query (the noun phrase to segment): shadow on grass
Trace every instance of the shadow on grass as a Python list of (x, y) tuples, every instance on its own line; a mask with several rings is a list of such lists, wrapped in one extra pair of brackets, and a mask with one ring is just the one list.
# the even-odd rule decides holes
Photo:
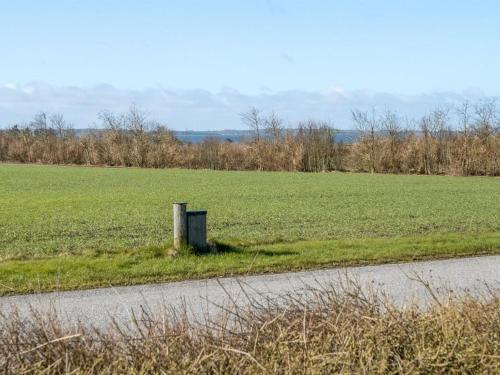
[(255, 249), (250, 252), (254, 254), (270, 257), (283, 256), (299, 255), (299, 252), (295, 251), (276, 251), (260, 249)]
[(300, 252), (292, 251), (279, 251), (267, 250), (259, 248), (253, 248), (249, 246), (239, 246), (228, 243), (221, 242), (217, 241), (209, 241), (208, 251), (196, 254), (202, 256), (218, 254), (239, 254), (248, 253), (256, 255), (269, 256), (267, 257), (282, 256), (296, 255)]
[(233, 253), (240, 254), (244, 251), (244, 247), (234, 245), (214, 240), (213, 241), (209, 241), (207, 250), (198, 254), (204, 256), (208, 255), (219, 254), (229, 254)]
[[(259, 246), (244, 244), (236, 244), (228, 242), (223, 242), (216, 240), (210, 240), (206, 249), (201, 251), (190, 247), (184, 247), (173, 256), (178, 256), (182, 257), (189, 256), (194, 256), (205, 257), (229, 254), (259, 256), (272, 257), (298, 255), (299, 251), (287, 250), (271, 250)], [(91, 258), (103, 258), (123, 257), (127, 259), (123, 267), (136, 263), (145, 258), (152, 258), (161, 259), (173, 252), (172, 246), (151, 246), (128, 249), (124, 250), (120, 249), (105, 249), (90, 249), (84, 252), (84, 255)]]

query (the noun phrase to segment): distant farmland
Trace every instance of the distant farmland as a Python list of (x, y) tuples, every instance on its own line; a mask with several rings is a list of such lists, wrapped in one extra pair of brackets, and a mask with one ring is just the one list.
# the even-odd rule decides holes
[[(124, 256), (128, 254), (159, 254), (170, 246), (172, 227), (171, 202), (184, 199), (192, 209), (208, 209), (209, 238), (234, 246), (236, 250), (220, 259), (190, 259), (193, 265), (185, 275), (163, 272), (159, 264), (171, 267), (169, 259), (154, 263), (159, 267), (149, 279), (158, 280), (243, 272), (245, 263), (263, 248), (270, 256), (254, 260), (255, 271), (308, 267), (317, 264), (334, 264), (340, 259), (335, 251), (341, 244), (337, 241), (352, 242), (350, 250), (343, 255), (341, 260), (363, 262), (377, 259), (376, 248), (389, 250), (396, 244), (406, 243), (406, 256), (380, 251), (381, 260), (409, 259), (413, 254), (419, 257), (452, 254), (460, 248), (463, 253), (500, 251), (500, 238), (495, 232), (500, 232), (500, 179), (492, 178), (382, 175), (333, 173), (312, 174), (269, 172), (240, 172), (68, 167), (21, 165), (0, 165), (0, 273), (4, 272), (3, 281), (18, 285), (16, 271), (34, 260), (59, 261), (77, 256), (84, 265), (86, 256)], [(454, 244), (436, 244), (428, 237), (451, 238)], [(418, 251), (418, 241), (428, 241), (426, 250)], [(372, 251), (370, 256), (362, 256), (362, 248)], [(127, 276), (117, 282), (132, 282)], [(137, 281), (144, 280), (138, 271)], [(228, 258), (232, 263), (223, 268)], [(281, 252), (286, 255), (272, 257)], [(486, 237), (487, 243), (479, 243)]]

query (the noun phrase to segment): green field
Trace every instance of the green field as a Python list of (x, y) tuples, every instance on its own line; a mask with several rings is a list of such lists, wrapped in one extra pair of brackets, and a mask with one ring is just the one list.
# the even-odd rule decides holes
[[(475, 177), (413, 176), (325, 173), (234, 172), (175, 170), (95, 168), (23, 165), (0, 165), (0, 293), (104, 285), (108, 284), (166, 280), (250, 272), (293, 269), (332, 264), (349, 264), (443, 256), (500, 252), (500, 179)], [(172, 259), (164, 255), (172, 240), (171, 202), (179, 200), (189, 201), (189, 209), (208, 209), (209, 238), (228, 246), (222, 255), (189, 256)]]

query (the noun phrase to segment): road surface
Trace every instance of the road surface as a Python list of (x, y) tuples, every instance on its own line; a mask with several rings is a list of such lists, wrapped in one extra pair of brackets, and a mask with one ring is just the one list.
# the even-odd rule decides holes
[(241, 307), (248, 301), (241, 289), (252, 296), (261, 295), (273, 297), (286, 293), (299, 291), (307, 286), (336, 285), (347, 277), (356, 280), (363, 288), (383, 292), (398, 304), (425, 303), (431, 297), (422, 284), (413, 277), (418, 275), (425, 280), (440, 294), (448, 293), (450, 288), (455, 293), (480, 293), (485, 290), (485, 285), (494, 288), (500, 288), (500, 255), (468, 258), (346, 268), (336, 268), (299, 272), (189, 281), (77, 291), (48, 293), (6, 297), (0, 298), (0, 310), (9, 312), (13, 307), (23, 314), (28, 314), (31, 307), (40, 310), (55, 309), (59, 315), (70, 326), (80, 320), (87, 324), (103, 327), (113, 318), (120, 323), (129, 323), (132, 312), (139, 313), (145, 305), (151, 311), (160, 313), (165, 306), (176, 308), (186, 306), (191, 317), (197, 319), (220, 312), (218, 305), (228, 304), (232, 300)]

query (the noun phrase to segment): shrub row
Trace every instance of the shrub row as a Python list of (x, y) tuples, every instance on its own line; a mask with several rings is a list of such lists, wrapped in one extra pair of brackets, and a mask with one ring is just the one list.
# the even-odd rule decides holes
[(359, 135), (353, 143), (345, 143), (336, 141), (336, 131), (326, 123), (313, 121), (301, 122), (292, 130), (284, 129), (282, 120), (274, 114), (264, 117), (255, 108), (244, 115), (243, 119), (253, 131), (253, 137), (240, 143), (208, 139), (196, 144), (180, 142), (166, 127), (149, 120), (145, 114), (134, 107), (126, 114), (118, 115), (107, 113), (99, 114), (104, 128), (79, 136), (71, 129), (60, 115), (49, 116), (42, 112), (27, 126), (16, 125), (0, 133), (0, 161), (27, 163), (151, 167), (156, 168), (176, 168), (236, 170), (300, 171), (311, 172), (335, 170), (388, 173), (423, 174), (481, 175), (500, 176), (500, 122), (494, 101), (471, 106), (466, 103), (459, 110), (454, 123), (450, 120), (450, 110), (437, 109), (417, 121), (408, 121), (389, 111), (381, 115), (353, 110), (353, 118)]

